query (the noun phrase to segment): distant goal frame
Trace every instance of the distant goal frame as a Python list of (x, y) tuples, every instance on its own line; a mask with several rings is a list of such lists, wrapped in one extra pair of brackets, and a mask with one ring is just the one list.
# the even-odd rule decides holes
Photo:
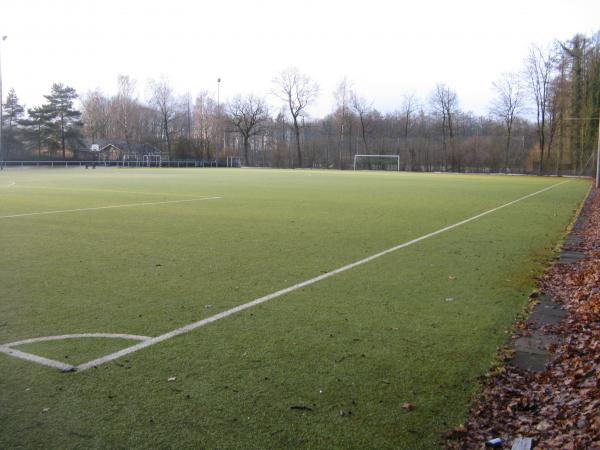
[[(227, 156), (227, 161), (226, 163), (227, 167), (236, 168), (241, 168), (242, 166), (242, 158), (239, 156)], [(236, 163), (238, 164), (234, 164), (234, 162)]]
[(142, 156), (142, 166), (149, 167), (162, 167), (162, 155), (158, 154), (146, 154)]
[(368, 154), (355, 154), (354, 157), (353, 166), (353, 170), (356, 171), (357, 169), (357, 159), (360, 158), (388, 158), (395, 159), (396, 161), (396, 171), (400, 172), (400, 155), (390, 155)]

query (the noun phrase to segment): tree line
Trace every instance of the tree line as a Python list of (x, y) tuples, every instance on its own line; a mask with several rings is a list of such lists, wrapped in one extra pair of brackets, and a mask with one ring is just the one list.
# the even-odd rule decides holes
[[(332, 95), (333, 108), (324, 118), (311, 119), (307, 114), (320, 92), (317, 82), (296, 68), (285, 69), (273, 79), (271, 100), (252, 94), (238, 95), (223, 104), (206, 90), (193, 97), (189, 95), (178, 96), (167, 79), (150, 80), (148, 98), (139, 98), (137, 81), (126, 75), (119, 75), (117, 94), (110, 96), (97, 89), (78, 96), (73, 88), (54, 83), (43, 105), (25, 110), (14, 91), (10, 90), (3, 105), (2, 159), (80, 159), (94, 142), (119, 141), (124, 151), (130, 151), (138, 144), (147, 144), (161, 151), (163, 158), (172, 159), (218, 160), (222, 166), (228, 156), (239, 157), (246, 166), (330, 168), (351, 169), (355, 154), (399, 155), (401, 167), (406, 170), (467, 172), (471, 171), (586, 174), (593, 172), (600, 111), (600, 32), (590, 36), (579, 34), (568, 40), (545, 47), (531, 46), (521, 72), (501, 75), (493, 85), (495, 95), (489, 106), (489, 114), (481, 116), (461, 110), (457, 93), (445, 83), (437, 84), (427, 99), (408, 92), (396, 110), (384, 113), (374, 108), (372, 102), (357, 91), (348, 78), (342, 78)], [(269, 108), (276, 98), (280, 108)]]

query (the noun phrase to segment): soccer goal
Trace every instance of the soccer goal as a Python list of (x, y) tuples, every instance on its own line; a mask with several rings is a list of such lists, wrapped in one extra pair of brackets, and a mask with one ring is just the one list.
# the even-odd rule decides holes
[(162, 159), (160, 154), (146, 154), (148, 155), (143, 155), (143, 165), (147, 167), (161, 167), (162, 163)]
[(242, 167), (242, 162), (241, 157), (237, 156), (228, 156), (227, 159), (227, 167)]
[(364, 155), (356, 154), (354, 157), (354, 170), (387, 170), (400, 171), (400, 159), (399, 155)]

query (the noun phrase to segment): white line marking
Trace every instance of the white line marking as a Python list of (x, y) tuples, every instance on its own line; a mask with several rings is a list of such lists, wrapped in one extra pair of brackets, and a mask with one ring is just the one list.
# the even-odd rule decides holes
[(8, 188), (12, 187), (16, 185), (16, 183), (14, 180), (13, 182), (7, 185), (1, 185), (0, 187)]
[(64, 213), (74, 212), (91, 211), (108, 209), (143, 206), (168, 204), (190, 202), (209, 200), (220, 199), (223, 197), (206, 197), (202, 198), (176, 200), (153, 202), (147, 202), (126, 204), (103, 206), (99, 207), (83, 208), (62, 210), (58, 210), (26, 213), (0, 216), (0, 219), (6, 219), (42, 215), (46, 215)]
[(75, 370), (75, 367), (58, 361), (42, 357), (10, 348), (5, 346), (0, 345), (0, 353), (4, 353), (11, 356), (21, 359), (33, 362), (50, 367), (58, 369), (62, 371), (71, 371)]
[(40, 342), (70, 339), (87, 338), (109, 338), (144, 341), (151, 338), (147, 336), (113, 333), (77, 333), (79, 334), (74, 334), (50, 336), (40, 337), (27, 339), (4, 344), (1, 345), (8, 348), (17, 346)]
[[(171, 193), (159, 192), (155, 193), (151, 192), (134, 191), (122, 190), (102, 189), (84, 188), (73, 188), (63, 187), (45, 186), (41, 186), (27, 185), (19, 184), (19, 188), (28, 189), (44, 189), (79, 192), (89, 192), (112, 193), (120, 193), (136, 195), (168, 196), (172, 196), (197, 197), (198, 194), (191, 194)], [(15, 185), (14, 181), (11, 186)]]
[(180, 335), (266, 302), (323, 280), (374, 260), (383, 256), (445, 232), (478, 219), (499, 210), (569, 182), (565, 181), (545, 188), (466, 219), (404, 243), (400, 244), (378, 253), (346, 265), (334, 270), (267, 295), (201, 320), (187, 325), (113, 353), (79, 365), (75, 370), (83, 371), (100, 365)]

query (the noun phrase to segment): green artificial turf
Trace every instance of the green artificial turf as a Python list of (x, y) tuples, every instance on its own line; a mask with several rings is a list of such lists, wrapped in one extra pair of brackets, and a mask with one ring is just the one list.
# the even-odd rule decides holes
[[(67, 373), (0, 354), (0, 448), (324, 448), (384, 448), (429, 449), (438, 446), (441, 434), (464, 420), (469, 398), (477, 390), (477, 377), (486, 371), (540, 274), (590, 186), (588, 181), (572, 181), (449, 231), (261, 305), (88, 371)], [(211, 200), (0, 218), (0, 344), (34, 337), (78, 333), (121, 333), (156, 336), (439, 229), (565, 180), (555, 178), (235, 169), (58, 169), (50, 170), (9, 170), (0, 174), (0, 216), (219, 196)], [(25, 345), (16, 348), (73, 364), (108, 354), (136, 342), (87, 338)], [(411, 411), (400, 408), (407, 401), (416, 406)]]

